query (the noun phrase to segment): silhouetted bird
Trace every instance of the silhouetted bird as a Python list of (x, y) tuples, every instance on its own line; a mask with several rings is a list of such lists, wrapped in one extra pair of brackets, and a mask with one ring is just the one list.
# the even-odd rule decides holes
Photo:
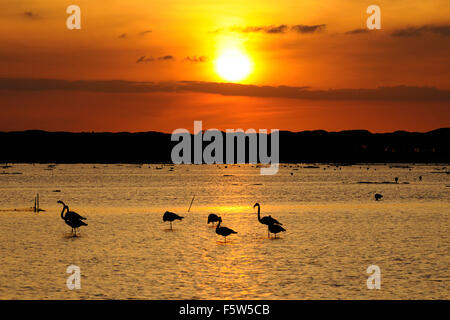
[(212, 214), (209, 214), (208, 218), (208, 222), (207, 222), (208, 224), (211, 223), (214, 225), (214, 222), (219, 222), (219, 218), (220, 220), (219, 216), (215, 215), (217, 214), (210, 213)]
[(220, 227), (220, 225), (222, 221), (221, 217), (219, 217), (219, 222), (216, 228), (216, 233), (224, 237), (226, 243), (226, 237), (230, 235), (231, 234), (236, 234), (238, 233), (229, 228), (225, 227)]
[(382, 195), (378, 193), (377, 192), (374, 196), (376, 201), (381, 200), (379, 199), (383, 198), (383, 195)]
[(419, 176), (419, 181), (422, 181), (422, 176)]
[(398, 183), (399, 178), (397, 177), (395, 177), (395, 183)]
[(274, 234), (275, 234), (275, 238), (276, 238), (276, 234), (280, 232), (285, 232), (286, 230), (282, 227), (280, 225), (274, 224), (272, 224), (268, 226), (269, 231)]
[[(281, 225), (283, 224), (279, 222), (275, 219), (270, 216), (266, 216), (262, 218), (260, 216), (260, 205), (259, 203), (255, 203), (255, 204), (253, 207), (253, 208), (258, 207), (258, 221), (262, 224), (269, 226), (274, 224)], [(270, 236), (269, 231), (268, 229), (268, 236)]]
[(169, 221), (170, 223), (170, 228), (172, 231), (172, 222), (175, 220), (182, 220), (184, 217), (178, 215), (172, 212), (166, 211), (163, 216), (163, 220), (164, 222)]
[[(69, 207), (62, 201), (60, 200), (56, 202), (59, 203), (63, 205), (63, 208), (61, 212), (61, 217), (65, 222), (68, 226), (69, 225), (72, 229), (71, 233), (75, 233), (75, 237), (76, 236), (77, 228), (89, 225), (84, 222), (81, 220), (86, 220), (86, 218), (81, 216), (75, 212), (69, 210)], [(65, 215), (64, 216), (64, 211), (66, 211)]]

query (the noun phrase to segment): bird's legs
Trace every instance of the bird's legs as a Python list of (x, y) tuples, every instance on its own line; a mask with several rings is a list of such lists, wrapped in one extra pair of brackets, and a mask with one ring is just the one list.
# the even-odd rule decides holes
[(172, 222), (170, 222), (170, 230), (174, 230), (172, 228)]

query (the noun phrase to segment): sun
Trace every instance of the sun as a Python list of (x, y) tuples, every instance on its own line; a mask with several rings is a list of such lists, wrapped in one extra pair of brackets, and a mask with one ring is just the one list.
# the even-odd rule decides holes
[(236, 49), (229, 49), (222, 52), (219, 57), (215, 61), (215, 70), (218, 75), (222, 78), (226, 80), (235, 82), (244, 80), (252, 71), (252, 62), (246, 54), (240, 50)]

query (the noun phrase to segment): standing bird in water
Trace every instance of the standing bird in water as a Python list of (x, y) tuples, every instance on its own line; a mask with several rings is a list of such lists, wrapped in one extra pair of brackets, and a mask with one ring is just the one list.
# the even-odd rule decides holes
[(275, 219), (270, 216), (266, 216), (262, 218), (260, 216), (260, 205), (261, 204), (257, 203), (253, 206), (253, 208), (258, 207), (258, 220), (259, 222), (268, 226), (268, 237), (270, 237), (270, 233), (269, 228), (270, 225), (283, 225)]
[(208, 220), (207, 224), (212, 223), (214, 226), (214, 222), (219, 222), (220, 218), (220, 217), (215, 214), (211, 213), (210, 215), (209, 213)]
[(285, 232), (286, 230), (282, 227), (280, 225), (274, 224), (272, 224), (268, 226), (269, 231), (275, 235), (275, 239), (276, 238), (276, 234), (280, 232)]
[[(86, 218), (81, 216), (75, 212), (69, 210), (69, 207), (62, 201), (60, 200), (56, 202), (59, 203), (63, 205), (63, 208), (61, 212), (61, 217), (65, 222), (68, 225), (72, 228), (72, 232), (70, 233), (75, 233), (75, 237), (76, 236), (77, 228), (89, 225), (84, 222), (81, 220), (86, 220)], [(65, 216), (64, 214), (65, 211)]]
[(380, 199), (383, 198), (383, 195), (382, 195), (378, 193), (377, 192), (374, 196), (376, 201), (382, 200)]
[(394, 178), (396, 184), (397, 183), (398, 183), (399, 178), (397, 177)]
[(229, 228), (225, 227), (220, 227), (220, 225), (222, 221), (221, 217), (217, 217), (219, 218), (218, 222), (219, 222), (216, 228), (216, 233), (224, 237), (226, 243), (226, 237), (230, 235), (231, 234), (236, 234), (238, 233)]
[(178, 215), (172, 212), (166, 211), (163, 216), (163, 220), (164, 222), (169, 221), (170, 223), (170, 230), (174, 230), (172, 228), (172, 222), (175, 220), (182, 220), (184, 217)]

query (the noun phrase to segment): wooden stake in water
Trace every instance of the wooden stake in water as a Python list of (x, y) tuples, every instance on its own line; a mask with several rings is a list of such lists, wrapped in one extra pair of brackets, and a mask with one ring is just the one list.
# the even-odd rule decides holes
[(36, 214), (37, 213), (42, 210), (39, 209), (39, 195), (38, 193), (35, 197), (34, 201), (34, 205), (33, 210)]
[(191, 207), (193, 203), (195, 196), (195, 194), (192, 199), (189, 207), (188, 212), (190, 212)]

